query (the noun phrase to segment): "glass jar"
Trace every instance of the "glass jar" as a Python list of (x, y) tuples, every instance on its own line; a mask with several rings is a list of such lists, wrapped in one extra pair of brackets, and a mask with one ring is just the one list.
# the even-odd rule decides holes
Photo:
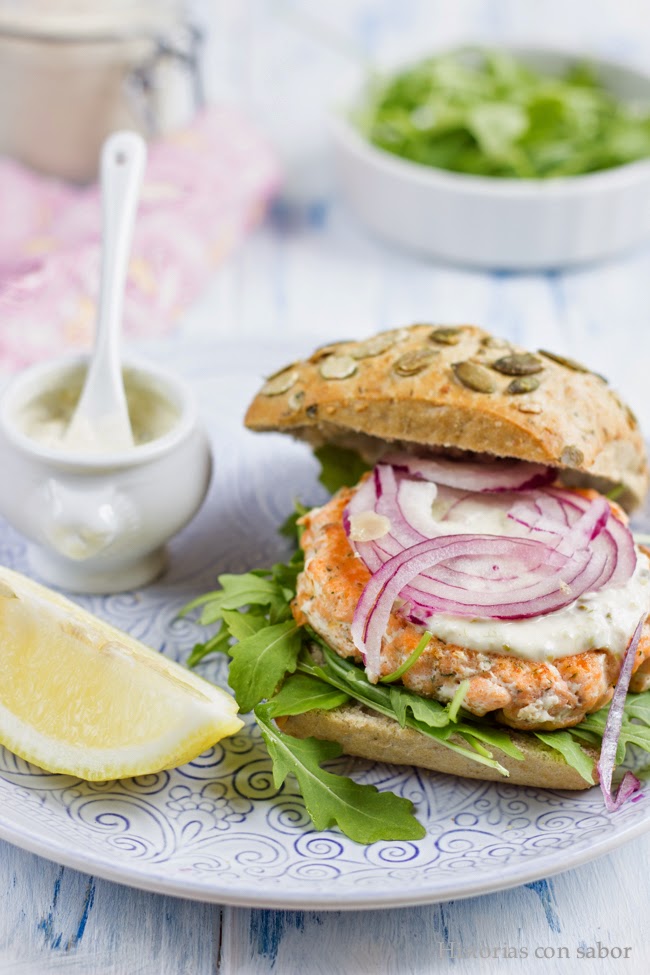
[(0, 150), (38, 171), (75, 182), (85, 182), (96, 178), (100, 147), (108, 134), (118, 128), (132, 128), (151, 138), (189, 120), (202, 102), (199, 60), (200, 34), (187, 17), (183, 3), (175, 0), (71, 0), (63, 6), (46, 0), (0, 0)]

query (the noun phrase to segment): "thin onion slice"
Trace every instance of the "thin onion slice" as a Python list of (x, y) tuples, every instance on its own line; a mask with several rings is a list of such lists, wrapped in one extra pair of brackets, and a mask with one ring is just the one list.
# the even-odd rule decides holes
[[(355, 492), (343, 517), (348, 537), (350, 516), (364, 510), (383, 515), (391, 523), (388, 531), (378, 539), (351, 542), (373, 576), (356, 608), (353, 635), (358, 648), (369, 661), (369, 672), (377, 675), (380, 646), (396, 598), (402, 599), (401, 614), (423, 627), (436, 612), (469, 617), (513, 620), (535, 617), (560, 610), (582, 596), (606, 586), (623, 585), (632, 575), (636, 565), (636, 549), (628, 527), (613, 515), (608, 501), (600, 496), (593, 498), (557, 487), (501, 491), (489, 501), (479, 493), (432, 482), (382, 462)], [(501, 535), (467, 532), (477, 505), (497, 506), (516, 534)], [(468, 480), (475, 478), (478, 466), (443, 461), (459, 472), (469, 465)], [(434, 518), (431, 506), (438, 496), (442, 517)], [(411, 466), (421, 463), (415, 458), (407, 458)], [(516, 483), (523, 483), (520, 470)], [(427, 459), (422, 465), (438, 463)]]
[[(636, 550), (633, 536), (626, 524), (617, 517), (611, 514), (607, 521), (605, 526), (599, 537), (599, 545), (608, 545), (611, 557), (615, 564), (614, 572), (607, 582), (610, 587), (623, 585), (631, 576), (636, 565)], [(584, 512), (592, 502), (587, 498), (577, 492), (572, 492), (559, 488), (549, 487), (544, 492), (561, 502), (567, 512), (572, 510)]]
[[(351, 631), (353, 641), (362, 654), (369, 680), (377, 680), (380, 673), (380, 655), (382, 639), (386, 632), (395, 599), (402, 594), (407, 595), (409, 584), (421, 573), (443, 562), (480, 553), (492, 558), (517, 556), (523, 566), (555, 563), (556, 568), (571, 563), (569, 557), (550, 551), (541, 543), (528, 539), (509, 538), (501, 536), (477, 535), (448, 535), (426, 540), (392, 557), (373, 575), (364, 589), (355, 610)], [(558, 586), (552, 574), (542, 578), (540, 585), (552, 591)]]
[(594, 499), (578, 520), (560, 540), (556, 550), (569, 555), (574, 551), (584, 548), (594, 539), (598, 536), (605, 526), (610, 515), (611, 511), (608, 501), (603, 496)]
[[(371, 572), (375, 572), (391, 557), (428, 537), (410, 520), (415, 518), (415, 503), (412, 497), (403, 495), (402, 486), (422, 489), (426, 497), (421, 499), (423, 509), (429, 509), (436, 497), (436, 485), (409, 481), (388, 465), (378, 464), (370, 476), (359, 485), (344, 512), (343, 522), (346, 533), (350, 537), (350, 518), (370, 510), (389, 519), (390, 530), (379, 539), (371, 541), (354, 541), (353, 546)], [(427, 530), (436, 531), (430, 512), (426, 520)]]
[(605, 805), (608, 811), (613, 812), (619, 809), (627, 799), (639, 791), (641, 786), (637, 777), (630, 770), (626, 772), (615, 794), (612, 791), (612, 778), (616, 763), (616, 755), (624, 714), (624, 707), (638, 647), (646, 617), (644, 615), (640, 620), (624, 655), (620, 672), (611, 701), (601, 746), (601, 752), (597, 767)]
[[(530, 578), (530, 567), (524, 577), (516, 561), (494, 572), (491, 566), (485, 571), (485, 559), (466, 557), (424, 573), (404, 595), (415, 604), (430, 609), (425, 618), (435, 612), (506, 619), (526, 618), (559, 609), (586, 593), (610, 585), (622, 585), (631, 577), (636, 564), (636, 553), (631, 532), (612, 515), (607, 500), (599, 496), (594, 500), (560, 489), (539, 489), (510, 495), (502, 494), (493, 499), (506, 515), (512, 498), (516, 516), (512, 525), (520, 528), (519, 537), (529, 537), (546, 544), (548, 550), (558, 550), (573, 557), (572, 571), (557, 582), (560, 590), (554, 601), (546, 596), (544, 603), (524, 603), (538, 594), (529, 589), (539, 580)], [(354, 543), (355, 548), (371, 572), (376, 572), (385, 562), (428, 537), (439, 536), (446, 527), (446, 535), (456, 534), (455, 525), (461, 526), (464, 503), (481, 495), (459, 494), (450, 488), (439, 489), (452, 495), (452, 502), (442, 520), (437, 524), (431, 516), (430, 499), (423, 497), (426, 514), (415, 518), (412, 497), (409, 508), (400, 501), (408, 495), (407, 489), (425, 485), (403, 475), (389, 476), (387, 465), (378, 465), (375, 474), (375, 489), (368, 478), (347, 509), (353, 514), (363, 494), (363, 508), (370, 509), (374, 492), (374, 509), (388, 517), (391, 524), (390, 532), (375, 542)], [(542, 561), (535, 571), (540, 575), (549, 575)], [(453, 524), (449, 519), (453, 510)]]
[(495, 492), (528, 489), (552, 482), (555, 476), (553, 469), (544, 465), (515, 460), (505, 460), (489, 463), (457, 461), (442, 457), (430, 458), (419, 458), (406, 454), (395, 454), (382, 458), (382, 463), (391, 465), (398, 469), (441, 485), (478, 492)]
[[(568, 546), (564, 553), (559, 546), (562, 536), (556, 536), (553, 544), (538, 543), (536, 561), (522, 565), (518, 557), (521, 550), (512, 545), (500, 553), (501, 559), (496, 565), (492, 563), (493, 551), (483, 543), (486, 537), (507, 538), (502, 536), (475, 535), (477, 544), (472, 551), (439, 564), (435, 563), (408, 582), (402, 596), (421, 609), (415, 616), (422, 622), (435, 612), (503, 619), (526, 618), (562, 608), (589, 591), (593, 591), (604, 584), (614, 573), (618, 565), (614, 546), (607, 539), (602, 545), (587, 547), (587, 543), (602, 532), (608, 512), (607, 501), (600, 499), (580, 517), (569, 534), (577, 544)], [(426, 541), (421, 535), (419, 541), (396, 534), (394, 530), (376, 541), (354, 544), (370, 571), (375, 573), (386, 563)], [(636, 559), (632, 545), (626, 578), (632, 574)], [(553, 560), (553, 552), (569, 556), (568, 561)], [(566, 569), (560, 577), (556, 575), (559, 568)], [(449, 533), (441, 538), (453, 538), (456, 533)], [(516, 539), (508, 535), (507, 540), (514, 543)]]

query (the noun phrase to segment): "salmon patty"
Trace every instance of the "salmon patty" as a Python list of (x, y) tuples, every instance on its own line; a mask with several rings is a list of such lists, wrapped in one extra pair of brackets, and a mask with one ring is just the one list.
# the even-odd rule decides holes
[[(498, 720), (514, 728), (525, 730), (551, 730), (573, 726), (610, 701), (622, 660), (605, 649), (596, 648), (549, 662), (523, 659), (515, 656), (474, 650), (447, 643), (432, 635), (426, 649), (401, 679), (403, 684), (418, 695), (448, 702), (464, 679), (470, 683), (462, 706), (479, 717), (491, 712)], [(372, 574), (350, 546), (343, 524), (343, 513), (354, 491), (344, 488), (327, 504), (304, 515), (301, 545), (305, 554), (305, 570), (299, 575), (293, 609), (297, 622), (309, 624), (338, 655), (362, 661), (350, 633), (355, 607)], [(426, 631), (393, 610), (382, 645), (381, 675), (391, 674), (408, 658)], [(650, 631), (647, 621), (636, 654), (631, 691), (642, 691), (650, 687)]]

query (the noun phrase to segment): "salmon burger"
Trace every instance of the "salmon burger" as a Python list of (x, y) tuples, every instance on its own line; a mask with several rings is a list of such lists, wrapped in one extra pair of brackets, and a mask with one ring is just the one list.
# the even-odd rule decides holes
[[(473, 326), (417, 325), (385, 332), (364, 341), (332, 344), (271, 376), (249, 408), (246, 421), (251, 429), (285, 431), (319, 448), (336, 446), (342, 458), (361, 457), (331, 500), (300, 518), (303, 564), (292, 605), (295, 620), (314, 634), (314, 660), (331, 653), (355, 667), (370, 689), (390, 686), (410, 695), (397, 722), (367, 692), (363, 701), (330, 710), (311, 710), (282, 719), (283, 729), (299, 737), (310, 735), (339, 741), (346, 751), (374, 759), (405, 762), (476, 777), (495, 778), (493, 766), (472, 762), (453, 748), (453, 729), (421, 741), (424, 722), (412, 700), (433, 701), (466, 717), (479, 740), (481, 726), (507, 731), (525, 758), (508, 764), (512, 781), (577, 789), (605, 779), (607, 799), (612, 808), (639, 787), (629, 772), (615, 797), (609, 790), (627, 697), (650, 689), (650, 560), (629, 529), (628, 513), (642, 502), (649, 482), (645, 447), (634, 415), (603, 378), (573, 360), (545, 351), (529, 352)], [(549, 758), (548, 734), (573, 728), (575, 745), (598, 759), (590, 782), (557, 753)], [(599, 739), (589, 716), (605, 713), (608, 727)]]

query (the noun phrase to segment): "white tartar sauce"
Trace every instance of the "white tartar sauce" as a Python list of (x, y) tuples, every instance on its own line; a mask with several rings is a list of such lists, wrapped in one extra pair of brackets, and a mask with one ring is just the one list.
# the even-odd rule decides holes
[[(43, 445), (55, 449), (69, 449), (65, 436), (81, 393), (85, 370), (76, 369), (69, 373), (57, 384), (46, 388), (25, 405), (16, 419), (19, 427), (26, 436)], [(178, 422), (179, 414), (176, 406), (163, 396), (159, 390), (147, 384), (138, 373), (127, 368), (124, 372), (125, 393), (135, 446), (143, 445), (164, 435)], [(109, 451), (112, 446), (110, 440), (93, 446), (93, 452)]]
[[(623, 653), (642, 615), (650, 613), (650, 562), (644, 554), (637, 550), (637, 566), (632, 576), (624, 586), (604, 588), (596, 592), (586, 594), (561, 610), (528, 619), (506, 621), (461, 617), (445, 614), (435, 614), (428, 622), (427, 627), (431, 633), (448, 643), (480, 651), (511, 654), (524, 659), (546, 661), (583, 652), (592, 649), (606, 649), (617, 655)], [(507, 511), (513, 501), (493, 495), (489, 502), (473, 498), (454, 503), (447, 499), (435, 499), (432, 510), (435, 522), (449, 534), (479, 533), (515, 536), (522, 533), (513, 519), (507, 517)], [(446, 513), (448, 519), (441, 525), (439, 521)], [(423, 495), (427, 489), (424, 481), (421, 488)], [(414, 482), (416, 491), (421, 486)]]

